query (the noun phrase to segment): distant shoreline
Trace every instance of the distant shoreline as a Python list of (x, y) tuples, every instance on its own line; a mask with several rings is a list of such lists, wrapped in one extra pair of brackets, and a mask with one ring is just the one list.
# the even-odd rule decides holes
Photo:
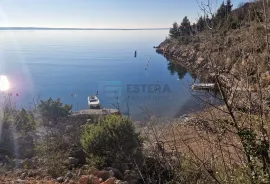
[(118, 30), (122, 31), (137, 30), (167, 30), (170, 28), (54, 28), (38, 27), (0, 27), (0, 30)]

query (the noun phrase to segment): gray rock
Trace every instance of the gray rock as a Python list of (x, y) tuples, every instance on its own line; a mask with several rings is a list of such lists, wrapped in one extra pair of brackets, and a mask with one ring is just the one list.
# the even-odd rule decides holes
[(78, 160), (75, 160), (73, 159), (75, 165), (72, 165), (76, 167), (80, 165), (84, 165), (86, 161), (86, 156), (85, 152), (84, 152), (82, 147), (74, 144), (69, 151), (69, 157), (72, 157)]
[(27, 182), (24, 180), (18, 179), (13, 183), (18, 184), (23, 184)]
[(128, 164), (124, 163), (113, 163), (111, 167), (114, 168), (118, 169), (121, 173), (123, 173), (127, 170), (129, 170), (129, 168)]
[(73, 127), (72, 125), (67, 125), (65, 128), (65, 132), (69, 132), (75, 129)]
[(126, 181), (117, 180), (116, 179), (115, 184), (128, 184), (128, 182)]
[(56, 180), (57, 182), (62, 183), (64, 182), (64, 178), (62, 177), (58, 177)]
[(80, 161), (76, 158), (72, 157), (68, 157), (68, 162), (69, 166), (77, 166), (79, 162)]
[(130, 170), (126, 170), (124, 173), (124, 175), (127, 175), (131, 173), (131, 171)]
[(127, 170), (125, 171), (125, 175), (123, 179), (123, 180), (128, 182), (129, 183), (137, 183), (137, 182), (140, 178), (140, 177), (136, 171), (132, 170)]
[(26, 178), (27, 174), (26, 172), (25, 172), (21, 174), (20, 179), (24, 180)]
[(128, 182), (134, 179), (133, 178), (130, 174), (126, 174), (128, 175), (125, 175), (123, 179), (124, 181), (128, 181)]
[(108, 171), (112, 171), (113, 172), (113, 176), (118, 179), (123, 179), (123, 175), (118, 169), (110, 167), (107, 167), (106, 170)]
[(139, 180), (135, 179), (130, 181), (129, 180), (128, 184), (140, 184)]
[(37, 172), (32, 170), (30, 170), (28, 174), (28, 177), (35, 177), (37, 174)]
[(19, 163), (20, 167), (24, 167), (23, 168), (32, 166), (33, 164), (32, 160), (27, 158), (25, 159), (20, 161)]
[(140, 177), (138, 173), (136, 171), (132, 170), (131, 169), (130, 176), (135, 179), (139, 179)]
[[(16, 169), (15, 171), (15, 175), (19, 177), (25, 172), (19, 169)], [(10, 170), (9, 172), (11, 172)]]
[(65, 179), (69, 179), (73, 178), (73, 175), (71, 171), (70, 171), (65, 175)]

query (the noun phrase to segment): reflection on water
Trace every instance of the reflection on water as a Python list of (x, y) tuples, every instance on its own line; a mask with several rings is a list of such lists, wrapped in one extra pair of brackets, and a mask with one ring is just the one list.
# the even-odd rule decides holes
[(168, 62), (168, 67), (167, 67), (170, 72), (171, 75), (174, 75), (176, 72), (178, 75), (179, 79), (183, 79), (187, 73), (187, 70), (183, 67), (181, 65), (177, 65), (172, 62)]
[(179, 64), (178, 65), (176, 61), (168, 61), (168, 65), (167, 67), (170, 72), (171, 75), (174, 75), (176, 72), (178, 76), (181, 81), (186, 75), (187, 74), (189, 74), (192, 78), (194, 82), (198, 80), (201, 81), (205, 80), (201, 78), (199, 79), (197, 75), (193, 72), (189, 71), (183, 66)]
[[(220, 95), (217, 89), (196, 90), (195, 91), (191, 90), (190, 86), (188, 86), (188, 90), (191, 96), (190, 97), (185, 103), (181, 104), (178, 108), (178, 110), (174, 117), (179, 117), (185, 114), (189, 113), (193, 111), (197, 111), (203, 109), (207, 103), (218, 104), (222, 104), (222, 102), (218, 99), (221, 99)], [(184, 80), (185, 76), (188, 75), (192, 78), (192, 83), (214, 83), (214, 79), (207, 76), (200, 75), (200, 76), (197, 75), (193, 72), (188, 71), (186, 68), (179, 64), (176, 63), (180, 61), (176, 61), (172, 60), (173, 61), (168, 61), (167, 66), (168, 71), (169, 69), (170, 75), (178, 75), (178, 80)], [(204, 101), (208, 101), (205, 104)]]

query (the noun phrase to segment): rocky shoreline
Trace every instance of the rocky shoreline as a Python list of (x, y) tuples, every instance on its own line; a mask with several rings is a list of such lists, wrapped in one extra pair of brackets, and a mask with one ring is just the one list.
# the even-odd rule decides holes
[[(178, 38), (168, 38), (155, 48), (157, 53), (161, 54), (171, 62), (182, 65), (190, 72), (194, 73), (199, 76), (206, 77), (210, 77), (218, 74), (220, 78), (227, 88), (229, 83), (237, 79), (241, 87), (247, 83), (245, 74), (251, 77), (255, 75), (257, 71), (255, 69), (256, 64), (260, 67), (262, 82), (267, 85), (269, 82), (269, 73), (267, 63), (263, 62), (267, 60), (266, 55), (266, 50), (267, 48), (262, 37), (258, 35), (263, 35), (263, 26), (255, 24), (251, 24), (239, 29), (230, 30), (226, 32), (216, 31), (208, 31), (202, 32), (194, 36), (189, 37), (190, 41), (186, 43), (181, 42)], [(257, 63), (255, 63), (254, 56), (260, 58)], [(255, 53), (251, 54), (254, 49)], [(253, 40), (248, 39), (253, 37)], [(258, 37), (254, 37), (255, 34)]]
[(176, 64), (179, 64), (187, 69), (188, 71), (193, 72), (196, 74), (202, 73), (204, 70), (204, 74), (207, 68), (207, 64), (205, 59), (204, 58), (203, 51), (204, 49), (202, 44), (192, 45), (182, 45), (180, 44), (176, 41), (172, 40), (172, 41), (167, 39), (163, 42), (157, 47), (156, 48), (156, 52), (163, 55), (167, 60)]

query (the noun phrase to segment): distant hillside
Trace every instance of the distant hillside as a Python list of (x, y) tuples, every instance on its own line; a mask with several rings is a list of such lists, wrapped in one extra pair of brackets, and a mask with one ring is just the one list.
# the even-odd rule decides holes
[(166, 30), (170, 28), (55, 28), (39, 27), (0, 27), (0, 30)]
[[(157, 49), (157, 52), (161, 53), (170, 60), (184, 66), (201, 76), (207, 77), (212, 76), (216, 73), (228, 78), (232, 75), (242, 83), (246, 83), (246, 80), (253, 81), (258, 73), (258, 66), (260, 73), (260, 77), (263, 78), (263, 85), (267, 87), (270, 83), (270, 78), (269, 74), (270, 68), (269, 57), (269, 47), (267, 43), (268, 38), (266, 29), (269, 24), (269, 20), (265, 21), (265, 17), (263, 14), (263, 6), (262, 1), (256, 1), (256, 3), (246, 3), (237, 8), (226, 13), (227, 5), (222, 4), (216, 13), (211, 17), (208, 15), (203, 18), (201, 17), (196, 24), (191, 25), (186, 17), (183, 20), (181, 24), (174, 24), (170, 31), (169, 38), (162, 42)], [(267, 16), (269, 17), (269, 12), (267, 12)]]

